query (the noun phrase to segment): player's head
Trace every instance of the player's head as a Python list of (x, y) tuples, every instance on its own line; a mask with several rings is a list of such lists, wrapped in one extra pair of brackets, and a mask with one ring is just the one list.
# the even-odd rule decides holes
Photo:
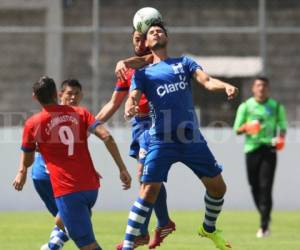
[(37, 82), (33, 84), (33, 97), (39, 101), (41, 105), (45, 105), (57, 103), (57, 94), (56, 85), (53, 79), (48, 77), (49, 76), (42, 76)]
[(252, 90), (253, 96), (259, 99), (261, 99), (263, 100), (267, 98), (269, 94), (269, 80), (267, 77), (261, 76), (259, 76), (255, 78), (252, 85)]
[(61, 84), (61, 88), (59, 92), (59, 96), (61, 104), (66, 105), (78, 106), (79, 105), (81, 101), (83, 96), (82, 91), (82, 87), (80, 83), (77, 79), (66, 79), (68, 80), (64, 80)]
[(148, 47), (146, 47), (145, 42), (145, 35), (135, 30), (133, 30), (132, 35), (132, 39), (133, 47), (134, 51), (137, 56), (143, 56), (147, 54), (151, 53)]
[(146, 34), (146, 46), (149, 47), (150, 50), (154, 50), (166, 48), (168, 41), (168, 36), (167, 31), (163, 24), (164, 23), (153, 23), (149, 28)]

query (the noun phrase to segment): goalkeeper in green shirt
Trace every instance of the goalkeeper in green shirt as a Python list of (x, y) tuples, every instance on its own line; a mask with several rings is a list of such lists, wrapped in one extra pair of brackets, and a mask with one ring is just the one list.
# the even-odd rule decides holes
[(261, 218), (260, 227), (256, 235), (259, 239), (270, 234), (269, 224), (271, 219), (272, 201), (272, 189), (276, 165), (276, 151), (280, 150), (284, 147), (286, 130), (286, 117), (284, 107), (277, 101), (269, 97), (269, 80), (265, 77), (257, 77), (254, 81), (252, 87), (253, 96), (240, 105), (237, 111), (234, 125), (234, 129), (238, 135), (245, 134), (245, 144), (244, 149), (246, 156), (246, 162), (248, 179), (255, 204), (260, 214)]

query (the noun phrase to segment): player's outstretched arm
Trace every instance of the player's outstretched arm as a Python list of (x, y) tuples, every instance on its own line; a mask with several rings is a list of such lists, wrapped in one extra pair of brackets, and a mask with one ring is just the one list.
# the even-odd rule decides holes
[(27, 173), (27, 169), (31, 166), (34, 160), (34, 151), (32, 152), (23, 152), (22, 151), (20, 164), (18, 172), (13, 182), (13, 184), (14, 188), (18, 191), (20, 191), (22, 190), (24, 185), (26, 182)]
[(95, 135), (101, 139), (104, 143), (107, 149), (111, 155), (115, 162), (118, 167), (120, 174), (120, 178), (123, 184), (123, 189), (126, 190), (130, 188), (131, 186), (131, 178), (130, 174), (129, 174), (121, 156), (118, 148), (114, 139), (103, 125), (98, 125), (95, 129), (94, 131)]
[(118, 79), (125, 81), (126, 79), (126, 73), (128, 69), (128, 68), (137, 69), (141, 68), (153, 62), (153, 58), (152, 54), (148, 54), (150, 55), (141, 56), (143, 57), (135, 56), (131, 57), (118, 61), (115, 69), (115, 73)]
[(119, 108), (127, 95), (128, 92), (126, 91), (114, 91), (110, 100), (108, 103), (106, 103), (96, 116), (95, 118), (98, 120), (102, 121), (100, 122), (105, 122), (112, 117), (112, 116)]
[(227, 95), (229, 100), (232, 99), (234, 99), (238, 94), (238, 89), (234, 86), (228, 83), (222, 81), (218, 79), (212, 77), (207, 74), (201, 70), (199, 69), (197, 69), (194, 73), (193, 77), (200, 85), (204, 86), (207, 90), (212, 91), (225, 91), (225, 92)]
[(125, 113), (124, 115), (125, 119), (129, 119), (133, 117), (137, 114), (138, 114), (139, 110), (138, 104), (140, 100), (142, 94), (141, 91), (136, 89), (131, 92), (125, 104)]

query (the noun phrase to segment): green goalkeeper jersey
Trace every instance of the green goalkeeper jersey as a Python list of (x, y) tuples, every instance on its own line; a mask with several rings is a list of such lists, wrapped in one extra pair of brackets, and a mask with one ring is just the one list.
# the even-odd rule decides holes
[(244, 124), (251, 121), (256, 120), (260, 121), (261, 129), (257, 134), (253, 135), (246, 134), (244, 150), (246, 153), (254, 150), (258, 148), (263, 145), (271, 145), (273, 139), (277, 134), (278, 130), (282, 131), (286, 131), (286, 116), (284, 107), (279, 103), (272, 98), (268, 98), (265, 102), (261, 103), (257, 102), (253, 96), (240, 105), (237, 112), (234, 124), (234, 130), (236, 131)]

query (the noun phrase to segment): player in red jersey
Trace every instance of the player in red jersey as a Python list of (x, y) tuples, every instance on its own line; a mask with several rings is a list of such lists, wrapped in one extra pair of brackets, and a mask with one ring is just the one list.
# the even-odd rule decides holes
[(102, 250), (96, 241), (94, 234), (90, 217), (92, 208), (96, 201), (100, 184), (99, 180), (100, 176), (95, 169), (88, 149), (87, 138), (88, 132), (92, 132), (103, 141), (118, 167), (120, 172), (120, 178), (123, 184), (124, 189), (130, 188), (131, 178), (121, 157), (119, 151), (113, 138), (101, 123), (95, 119), (91, 113), (82, 107), (76, 107), (61, 105), (57, 105), (57, 94), (55, 82), (51, 78), (43, 77), (33, 85), (33, 95), (39, 102), (43, 108), (42, 111), (31, 117), (25, 122), (23, 134), (21, 160), (18, 173), (13, 183), (16, 190), (21, 191), (26, 181), (27, 169), (33, 163), (34, 157), (34, 150), (38, 147), (44, 159), (50, 173), (50, 177), (58, 210), (67, 231), (79, 249), (84, 250)]
[[(149, 53), (150, 53), (144, 42), (144, 37), (140, 32), (134, 31), (132, 35), (133, 48), (135, 53), (137, 57), (134, 57), (131, 61), (129, 57), (126, 61), (122, 60), (118, 64), (119, 71), (122, 71), (122, 74), (118, 73), (118, 80), (115, 85), (115, 89), (110, 100), (99, 112), (96, 117), (96, 118), (101, 120), (102, 122), (106, 122), (119, 108), (123, 102), (127, 97), (131, 82), (131, 79), (134, 73), (134, 69), (130, 68), (129, 67), (133, 67), (136, 64), (139, 68), (141, 64), (136, 62), (138, 56), (141, 57), (149, 54), (147, 58), (151, 59), (153, 57)], [(148, 102), (144, 95), (139, 102), (139, 107), (140, 111), (139, 116), (148, 116), (149, 111)], [(128, 69), (124, 64), (125, 61), (128, 66)], [(144, 58), (141, 62), (145, 62)]]
[[(144, 35), (134, 30), (132, 37), (133, 47), (136, 57), (126, 59), (119, 62), (118, 65), (123, 71), (116, 85), (110, 101), (101, 109), (96, 118), (105, 123), (118, 109), (127, 97), (131, 83), (131, 79), (134, 73), (133, 69), (129, 67), (140, 66), (141, 63), (147, 62), (151, 62), (152, 56), (149, 52), (148, 48), (145, 45), (145, 39)], [(158, 220), (157, 227), (155, 230), (154, 236), (150, 243), (150, 237), (148, 231), (148, 227), (150, 216), (148, 217), (146, 222), (141, 229), (140, 234), (135, 240), (135, 248), (142, 245), (149, 244), (149, 248), (152, 249), (160, 245), (164, 239), (166, 237), (175, 230), (175, 223), (172, 222), (169, 217), (166, 200), (166, 190), (163, 184), (155, 205), (154, 210)], [(139, 114), (131, 120), (132, 126), (132, 142), (131, 142), (129, 155), (138, 160), (138, 179), (141, 176), (143, 168), (143, 158), (145, 155), (145, 149), (141, 148), (141, 136), (145, 130), (149, 129), (152, 123), (149, 114), (149, 102), (143, 94), (139, 102)], [(123, 241), (116, 246), (117, 250), (122, 249)], [(144, 57), (139, 63), (139, 57), (141, 57), (146, 55), (146, 60)], [(127, 65), (128, 67), (123, 67)]]
[[(65, 232), (63, 223), (59, 215), (55, 200), (48, 170), (42, 156), (39, 152), (35, 152), (35, 160), (31, 168), (31, 175), (35, 189), (48, 210), (55, 218), (55, 225), (52, 230), (49, 239), (49, 241), (41, 246), (40, 250), (62, 250), (65, 244), (69, 239), (68, 235)], [(65, 105), (79, 106), (83, 96), (82, 87), (80, 83), (77, 79), (66, 79), (61, 83), (61, 87), (58, 95), (60, 104)]]

